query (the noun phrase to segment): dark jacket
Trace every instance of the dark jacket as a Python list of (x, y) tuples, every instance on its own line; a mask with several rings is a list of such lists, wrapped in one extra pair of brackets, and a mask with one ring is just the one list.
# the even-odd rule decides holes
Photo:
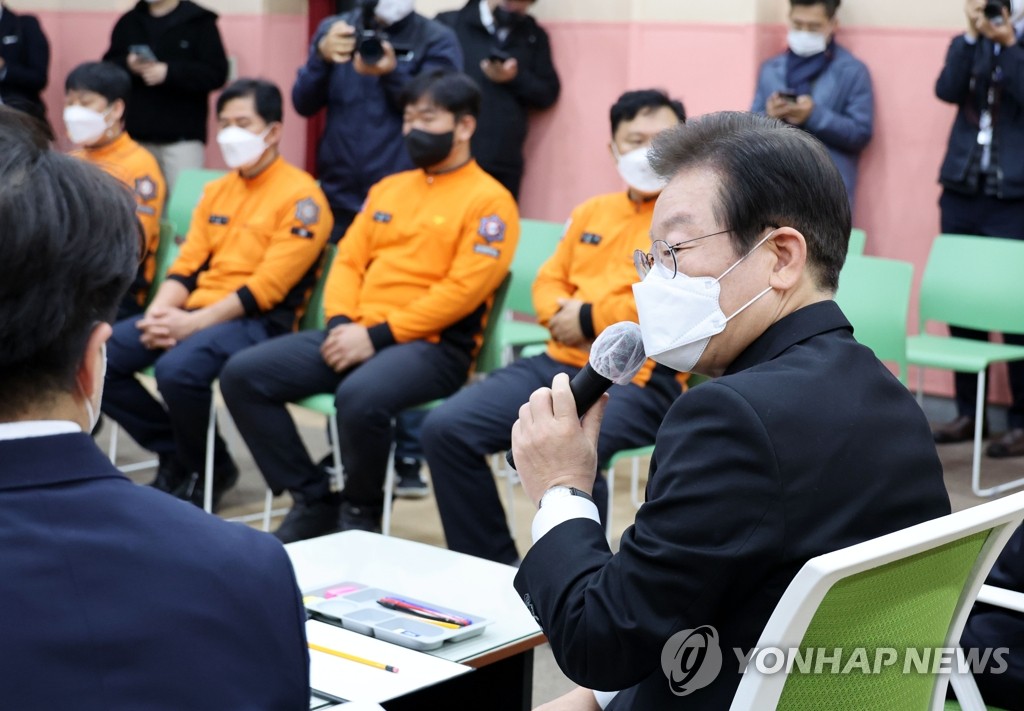
[(360, 10), (324, 19), (313, 38), (307, 63), (300, 68), (292, 92), (293, 103), (298, 113), (308, 117), (327, 107), (326, 125), (319, 144), (317, 160), (317, 176), (332, 208), (358, 212), (371, 187), (384, 177), (413, 167), (403, 144), (401, 93), (411, 79), (423, 72), (439, 69), (462, 70), (462, 54), (454, 34), (445, 27), (414, 12), (385, 30), (398, 56), (398, 68), (383, 77), (364, 76), (357, 73), (351, 63), (335, 64), (323, 61), (316, 45), (338, 19), (358, 28)]
[[(805, 306), (772, 326), (739, 356), (723, 376), (692, 389), (673, 403), (657, 435), (645, 503), (622, 537), (619, 552), (612, 556), (600, 525), (586, 518), (562, 522), (536, 542), (523, 561), (514, 585), (537, 615), (560, 667), (570, 679), (586, 687), (609, 691), (623, 688), (608, 709), (728, 709), (741, 677), (734, 647), (749, 653), (790, 581), (809, 558), (945, 515), (950, 511), (941, 467), (926, 418), (908, 390), (851, 333), (851, 326), (834, 301)], [(674, 696), (661, 664), (663, 646), (673, 633), (713, 625), (719, 634), (723, 666), (715, 682), (684, 697)]]
[(978, 160), (982, 148), (977, 142), (981, 112), (986, 104), (986, 92), (974, 90), (980, 84), (987, 85), (993, 69), (1002, 73), (998, 106), (993, 116), (996, 170), (996, 197), (1007, 199), (1024, 198), (1024, 116), (1024, 40), (1019, 40), (1016, 46), (1001, 49), (1000, 54), (987, 61), (993, 50), (992, 42), (981, 37), (975, 44), (969, 44), (961, 34), (953, 40), (947, 53), (945, 64), (935, 86), (935, 94), (940, 100), (959, 106), (940, 173), (940, 183), (948, 189), (963, 193), (977, 193), (978, 187), (976, 171), (969, 170), (973, 161)]
[[(531, 16), (527, 16), (511, 30), (504, 43), (500, 43), (481, 22), (479, 0), (470, 0), (463, 9), (439, 14), (437, 20), (452, 28), (457, 35), (465, 56), (466, 73), (478, 83), (482, 92), (482, 108), (477, 130), (472, 139), (472, 151), (479, 164), (502, 182), (513, 194), (517, 196), (524, 165), (522, 150), (528, 132), (528, 110), (548, 108), (554, 104), (560, 94), (560, 81), (552, 61), (550, 43), (547, 34)], [(518, 73), (515, 79), (505, 84), (497, 84), (486, 77), (480, 66), (496, 46), (518, 60)]]
[(0, 70), (0, 101), (14, 108), (18, 108), (44, 120), (46, 111), (40, 95), (47, 84), (50, 53), (49, 44), (36, 17), (29, 15), (19, 15), (4, 6), (0, 20), (0, 56), (4, 61), (4, 68)]
[(216, 21), (216, 14), (187, 0), (183, 0), (170, 14), (156, 19), (150, 15), (147, 2), (141, 1), (117, 21), (112, 34), (111, 45), (102, 59), (116, 63), (127, 69), (127, 56), (132, 45), (148, 45), (160, 61), (168, 64), (167, 78), (161, 85), (147, 86), (139, 75), (132, 74), (132, 91), (126, 110), (126, 130), (137, 141), (164, 144), (187, 140), (206, 141), (209, 93), (224, 85), (228, 72), (228, 63)]
[(0, 441), (0, 631), (0, 706), (6, 709), (74, 708), (83, 711), (177, 711), (185, 709), (268, 709), (302, 711), (308, 708), (308, 654), (301, 600), (288, 556), (276, 539), (239, 524), (230, 524), (153, 489), (133, 484), (110, 463), (88, 434), (78, 433)]

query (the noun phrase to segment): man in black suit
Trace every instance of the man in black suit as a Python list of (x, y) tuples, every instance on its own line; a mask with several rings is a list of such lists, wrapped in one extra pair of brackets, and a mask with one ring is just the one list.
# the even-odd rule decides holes
[(136, 274), (142, 241), (132, 194), (111, 177), (88, 163), (47, 150), (46, 141), (23, 115), (0, 106), (0, 315), (0, 558), (0, 707), (14, 709), (73, 707), (86, 710), (275, 709), (301, 711), (309, 707), (308, 659), (301, 602), (287, 554), (271, 536), (214, 518), (189, 505), (126, 479), (96, 446), (89, 434), (99, 414), (105, 367), (105, 346), (119, 302)]
[[(542, 626), (563, 672), (583, 687), (560, 700), (561, 708), (597, 709), (594, 689), (617, 692), (608, 709), (727, 708), (741, 677), (733, 648), (752, 649), (781, 594), (809, 558), (949, 513), (949, 503), (927, 421), (911, 395), (852, 334), (852, 328), (832, 298), (845, 257), (850, 226), (849, 204), (840, 174), (817, 138), (775, 120), (750, 114), (713, 114), (660, 135), (652, 150), (654, 168), (671, 181), (659, 198), (652, 222), (652, 251), (635, 259), (644, 281), (634, 287), (645, 350), (655, 361), (681, 371), (691, 370), (715, 377), (676, 400), (658, 432), (645, 503), (613, 556), (587, 496), (594, 481), (595, 447), (603, 406), (595, 406), (580, 424), (565, 375), (531, 396), (512, 432), (513, 450), (526, 493), (541, 506), (533, 525), (534, 546), (524, 559), (514, 584)], [(714, 681), (684, 697), (675, 695), (661, 663), (670, 636), (706, 625), (716, 628), (724, 665)]]
[(0, 103), (26, 112), (42, 122), (50, 130), (46, 117), (46, 110), (40, 95), (47, 84), (50, 55), (49, 44), (37, 18), (32, 15), (16, 14), (0, 0)]

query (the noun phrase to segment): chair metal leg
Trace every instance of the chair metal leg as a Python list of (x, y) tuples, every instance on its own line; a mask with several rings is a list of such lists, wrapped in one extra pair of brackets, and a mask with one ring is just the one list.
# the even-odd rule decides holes
[(392, 507), (394, 495), (395, 477), (394, 454), (394, 448), (389, 461), (384, 484), (384, 499), (381, 530), (382, 534), (386, 536), (390, 534)]
[(110, 462), (116, 466), (119, 431), (119, 425), (110, 418), (110, 426), (111, 430), (108, 451), (108, 455)]
[(980, 475), (982, 440), (982, 432), (985, 403), (986, 372), (984, 369), (978, 373), (978, 387), (976, 405), (974, 447), (972, 459), (972, 490), (978, 497), (989, 497), (1006, 491), (1024, 486), (1024, 478), (1019, 478), (1009, 482), (986, 488), (982, 488), (980, 482)]
[(265, 497), (265, 503), (263, 517), (262, 530), (265, 532), (269, 532), (273, 499), (273, 493), (270, 487), (267, 487)]
[(634, 457), (631, 461), (631, 501), (635, 509), (639, 509), (643, 502), (639, 499), (639, 486), (640, 464), (640, 457)]
[(214, 452), (214, 448), (216, 433), (216, 401), (214, 397), (211, 397), (211, 403), (208, 420), (208, 426), (206, 444), (204, 475), (204, 503), (203, 508), (208, 513), (212, 513)]
[(610, 547), (611, 545), (613, 509), (613, 501), (615, 485), (615, 469), (612, 467), (606, 470), (606, 474), (608, 493), (605, 528), (606, 539)]
[(969, 671), (961, 672), (954, 664), (949, 677), (949, 682), (952, 687), (961, 711), (986, 711), (987, 707), (984, 702), (973, 675)]
[(923, 407), (924, 395), (923, 391), (924, 379), (924, 366), (917, 366), (917, 393), (916, 393), (918, 404)]
[(341, 492), (344, 488), (344, 478), (341, 460), (339, 439), (338, 432), (337, 417), (334, 415), (328, 417), (328, 425), (331, 439), (332, 453), (334, 468), (331, 487), (332, 491)]
[(516, 536), (515, 495), (515, 487), (519, 480), (517, 472), (509, 466), (504, 456), (501, 459), (503, 466), (502, 471), (503, 471), (506, 484), (506, 506), (507, 524), (513, 540)]

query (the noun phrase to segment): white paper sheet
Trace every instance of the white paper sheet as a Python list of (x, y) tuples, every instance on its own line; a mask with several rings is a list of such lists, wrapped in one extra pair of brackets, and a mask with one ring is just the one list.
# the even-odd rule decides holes
[(400, 670), (396, 673), (310, 649), (310, 683), (312, 688), (329, 695), (353, 701), (386, 701), (470, 672), (473, 668), (310, 619), (306, 624), (308, 642), (396, 667)]

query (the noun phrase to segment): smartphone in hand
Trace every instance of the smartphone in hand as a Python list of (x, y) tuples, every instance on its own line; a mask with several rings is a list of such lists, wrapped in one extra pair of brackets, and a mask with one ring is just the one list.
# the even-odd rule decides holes
[(154, 62), (158, 61), (155, 54), (149, 45), (143, 44), (138, 44), (136, 45), (130, 45), (128, 51), (130, 54), (134, 54), (138, 56), (143, 60), (149, 62)]

